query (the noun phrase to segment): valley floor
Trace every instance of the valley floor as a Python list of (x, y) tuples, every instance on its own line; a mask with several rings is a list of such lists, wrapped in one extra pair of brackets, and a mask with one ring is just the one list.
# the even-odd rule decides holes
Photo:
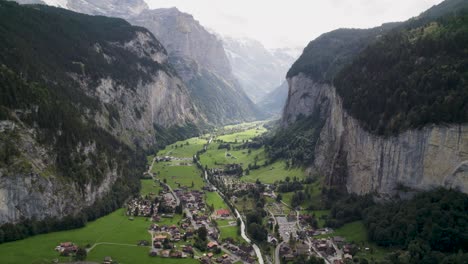
[[(226, 245), (241, 245), (247, 242), (240, 236), (240, 230), (231, 208), (218, 192), (208, 190), (213, 187), (206, 180), (202, 169), (194, 163), (194, 155), (198, 156), (201, 167), (210, 171), (224, 170), (229, 165), (236, 164), (242, 167), (243, 173), (234, 177), (220, 177), (230, 186), (239, 186), (229, 191), (230, 203), (244, 215), (255, 210), (257, 200), (246, 195), (235, 199), (236, 192), (243, 188), (254, 186), (256, 182), (271, 184), (287, 179), (302, 180), (307, 176), (301, 168), (286, 168), (284, 160), (265, 165), (268, 159), (263, 146), (256, 149), (243, 148), (242, 145), (267, 131), (262, 121), (221, 128), (211, 134), (174, 143), (159, 151), (156, 156), (148, 156), (149, 173), (146, 179), (141, 180), (141, 195), (153, 197), (166, 189), (167, 195), (182, 190), (186, 192), (204, 191), (203, 200), (206, 207), (197, 211), (189, 208), (184, 204), (184, 213), (174, 214), (174, 218), (162, 218), (158, 225), (181, 226), (185, 215), (196, 214), (208, 216), (208, 220), (200, 225), (206, 225), (208, 230), (219, 231), (219, 237), (208, 239), (222, 246), (220, 251), (213, 258), (226, 254), (237, 263), (249, 263), (226, 248)], [(148, 229), (153, 222), (150, 217), (128, 216), (125, 207), (88, 224), (84, 228), (41, 235), (18, 241), (0, 245), (1, 263), (50, 263), (54, 261), (65, 262), (72, 261), (71, 257), (62, 257), (53, 249), (61, 243), (70, 241), (77, 245), (88, 248), (88, 261), (101, 263), (107, 255), (119, 263), (196, 263), (207, 254), (195, 249), (193, 258), (166, 258), (148, 256), (152, 245), (140, 246), (136, 245), (141, 241), (153, 241)], [(265, 210), (279, 226), (278, 238), (287, 241), (291, 233), (303, 229), (295, 220), (291, 222), (287, 219), (288, 215), (313, 214), (318, 218), (320, 228), (324, 223), (323, 218), (329, 211), (308, 211), (304, 209), (296, 211), (290, 207), (294, 192), (282, 193), (282, 201), (276, 201), (276, 190), (272, 189), (269, 195), (265, 196), (266, 200)], [(357, 222), (336, 230), (336, 234), (367, 246), (366, 232), (361, 223)], [(263, 245), (262, 249), (267, 263), (278, 263), (275, 254), (276, 247)], [(315, 182), (305, 186), (311, 195), (311, 200), (316, 200), (319, 204), (320, 194), (320, 182)], [(175, 242), (175, 251), (185, 245), (194, 243), (193, 237), (187, 240)], [(230, 217), (215, 220), (217, 213), (221, 210), (228, 210)], [(268, 217), (265, 217), (264, 224), (268, 226)], [(223, 148), (225, 144), (229, 144), (229, 148)], [(206, 152), (199, 152), (205, 148)], [(232, 244), (225, 244), (230, 240)], [(374, 254), (381, 254), (378, 250)], [(170, 190), (165, 188), (166, 183)]]

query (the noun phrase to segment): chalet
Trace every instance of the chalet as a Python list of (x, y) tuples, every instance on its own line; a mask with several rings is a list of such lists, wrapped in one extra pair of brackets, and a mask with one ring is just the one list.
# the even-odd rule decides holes
[(211, 263), (210, 259), (206, 256), (204, 256), (199, 259), (201, 263), (206, 264), (207, 264)]
[(212, 241), (210, 241), (207, 245), (208, 249), (215, 249), (219, 246), (218, 245), (216, 242)]
[(334, 238), (333, 236), (333, 241), (338, 244), (341, 244), (345, 242), (345, 238), (339, 236), (335, 236)]
[(155, 248), (160, 249), (162, 248), (162, 243), (160, 242), (155, 242), (154, 245)]
[(186, 253), (193, 254), (194, 252), (192, 246), (188, 245), (186, 247), (185, 245), (182, 249), (182, 251)]
[(154, 237), (154, 241), (157, 242), (163, 242), (167, 237), (168, 236), (162, 235), (157, 235)]
[(277, 245), (278, 241), (274, 236), (268, 235), (267, 242), (273, 244), (273, 245)]
[(229, 217), (230, 215), (230, 211), (226, 209), (220, 209), (216, 211), (216, 216), (219, 217)]
[(300, 243), (296, 245), (296, 255), (308, 255), (310, 253), (309, 246), (307, 244), (303, 243)]
[(168, 258), (170, 255), (170, 251), (168, 250), (162, 250), (160, 254), (162, 257)]
[(113, 261), (111, 257), (110, 256), (106, 256), (104, 259), (103, 264), (112, 264)]
[(157, 254), (157, 250), (153, 249), (151, 249), (149, 253), (149, 254), (151, 257), (155, 257), (159, 254)]
[(283, 256), (283, 258), (286, 262), (293, 261), (295, 257), (295, 256), (291, 254), (287, 254)]
[(228, 259), (224, 259), (222, 262), (222, 264), (232, 264), (232, 261)]
[(173, 251), (170, 253), (170, 257), (175, 258), (182, 258), (183, 255), (182, 252), (178, 251)]

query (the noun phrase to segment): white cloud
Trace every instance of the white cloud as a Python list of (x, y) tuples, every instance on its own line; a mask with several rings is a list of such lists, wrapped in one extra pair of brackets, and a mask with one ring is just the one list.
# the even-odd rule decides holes
[(222, 34), (237, 37), (250, 37), (258, 40), (268, 47), (287, 47), (304, 46), (311, 40), (323, 33), (342, 27), (352, 27), (367, 28), (377, 26), (385, 22), (402, 21), (417, 15), (432, 6), (443, 1), (441, 0), (291, 0), (287, 1), (281, 0), (145, 0), (151, 8), (171, 7), (175, 6), (182, 11), (192, 14), (201, 24)]

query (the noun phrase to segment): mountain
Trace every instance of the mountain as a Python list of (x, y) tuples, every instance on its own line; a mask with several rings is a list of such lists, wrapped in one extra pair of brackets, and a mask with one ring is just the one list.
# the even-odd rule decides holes
[(187, 85), (190, 91), (191, 96), (202, 113), (206, 115), (209, 121), (220, 124), (253, 120), (260, 117), (259, 111), (241, 88), (237, 80), (232, 73), (231, 66), (224, 50), (223, 43), (214, 34), (210, 33), (197, 21), (191, 15), (181, 12), (175, 8), (147, 10), (136, 16), (129, 19), (130, 23), (148, 28), (163, 44), (167, 48), (171, 62)]
[(268, 50), (259, 42), (255, 40), (246, 38), (242, 39), (237, 39), (230, 37), (224, 37), (223, 41), (225, 49), (232, 67), (234, 76), (238, 79), (242, 87), (247, 94), (253, 101), (258, 102), (265, 96), (283, 83), (287, 71), (297, 57), (291, 56), (289, 50), (284, 49)]
[(458, 189), (468, 193), (468, 118), (466, 80), (468, 21), (468, 14), (461, 7), (468, 7), (467, 1), (449, 0), (404, 23), (390, 24), (367, 30), (341, 29), (323, 35), (310, 43), (288, 73), (289, 95), (282, 119), (283, 130), (274, 141), (277, 156), (286, 151), (299, 163), (305, 161), (314, 169), (327, 177), (327, 184), (342, 187), (349, 192), (362, 194), (376, 192), (383, 194), (394, 194), (403, 188), (428, 189), (438, 186)]
[(193, 127), (200, 118), (196, 107), (191, 103), (188, 90), (168, 61), (166, 51), (160, 42), (146, 29), (133, 26), (121, 19), (85, 15), (43, 5), (21, 6), (12, 2), (0, 1), (0, 94), (0, 195), (0, 223), (31, 219), (47, 221), (40, 225), (46, 231), (64, 227), (57, 222), (66, 215), (66, 228), (79, 226), (88, 219), (92, 219), (109, 212), (121, 205), (126, 198), (138, 192), (140, 175), (145, 167), (143, 154), (165, 139), (160, 136), (177, 138), (177, 133), (198, 132)]
[(286, 81), (285, 80), (282, 84), (262, 98), (258, 104), (259, 108), (263, 111), (272, 115), (280, 115), (282, 112), (284, 108), (286, 101), (288, 97), (288, 85)]
[(190, 96), (203, 117), (211, 124), (222, 124), (255, 120), (264, 116), (255, 105), (246, 95), (239, 83), (232, 73), (231, 65), (224, 50), (223, 44), (215, 35), (210, 33), (197, 21), (191, 15), (181, 12), (175, 8), (150, 10), (143, 0), (101, 0), (97, 1), (77, 0), (47, 0), (46, 3), (86, 14), (112, 16), (124, 18), (133, 24), (149, 29), (164, 46), (167, 50), (170, 62), (182, 78), (189, 90)]

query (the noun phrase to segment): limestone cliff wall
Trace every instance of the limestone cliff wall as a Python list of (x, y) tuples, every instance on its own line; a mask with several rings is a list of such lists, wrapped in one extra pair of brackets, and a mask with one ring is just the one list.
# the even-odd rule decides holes
[[(295, 121), (299, 114), (308, 115), (318, 111), (325, 121), (315, 150), (316, 158), (313, 166), (326, 175), (329, 180), (336, 178), (345, 178), (347, 191), (361, 194), (376, 192), (383, 194), (393, 194), (401, 186), (424, 190), (439, 186), (450, 188), (457, 188), (468, 194), (468, 124), (436, 125), (429, 125), (423, 128), (410, 130), (396, 136), (388, 137), (379, 136), (369, 133), (362, 128), (357, 120), (352, 117), (343, 109), (342, 100), (336, 92), (335, 88), (329, 85), (316, 83), (302, 74), (300, 74), (288, 80), (290, 88), (288, 99), (283, 115), (283, 125), (287, 125)], [(345, 170), (337, 170), (338, 164), (345, 164)]]
[[(36, 131), (27, 127), (23, 124), (10, 121), (0, 121), (0, 133), (13, 134), (16, 138), (16, 146), (21, 154), (16, 158), (14, 163), (7, 167), (0, 167), (0, 224), (18, 221), (22, 218), (40, 220), (46, 217), (61, 217), (67, 215), (72, 215), (79, 212), (84, 208), (91, 205), (106, 195), (111, 189), (118, 177), (124, 177), (119, 173), (118, 164), (112, 161), (112, 157), (103, 157), (108, 165), (103, 169), (104, 175), (99, 184), (89, 182), (80, 187), (70, 179), (58, 175), (54, 170), (54, 153), (53, 149), (37, 143), (35, 137)], [(94, 143), (90, 142), (86, 145), (79, 145), (74, 151), (85, 157), (92, 155), (103, 155), (98, 152)]]

